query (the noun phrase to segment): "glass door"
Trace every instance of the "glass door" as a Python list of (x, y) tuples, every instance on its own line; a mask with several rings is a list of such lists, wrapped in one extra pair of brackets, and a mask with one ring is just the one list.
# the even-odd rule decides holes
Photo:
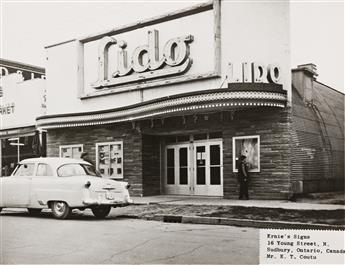
[(182, 145), (170, 145), (166, 147), (166, 152), (165, 156), (166, 166), (164, 182), (164, 189), (166, 194), (170, 194), (191, 195), (191, 189), (190, 170), (191, 172), (190, 163), (190, 147), (187, 143)]
[(219, 196), (223, 196), (223, 176), (222, 153), (222, 141), (206, 141), (204, 142), (200, 142), (194, 143), (194, 172), (193, 185), (192, 190), (194, 191), (194, 195)]

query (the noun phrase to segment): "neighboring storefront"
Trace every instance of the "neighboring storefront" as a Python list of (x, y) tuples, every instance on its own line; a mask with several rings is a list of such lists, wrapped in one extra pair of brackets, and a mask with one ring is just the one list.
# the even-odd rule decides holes
[(116, 179), (123, 179), (130, 182), (132, 195), (147, 195), (170, 194), (218, 196), (228, 198), (238, 198), (238, 190), (236, 161), (241, 154), (246, 154), (251, 173), (249, 191), (252, 198), (287, 198), (291, 192), (290, 170), (291, 166), (291, 77), (289, 61), (289, 6), (286, 1), (272, 4), (229, 2), (216, 0), (192, 7), (108, 31), (47, 47), (47, 114), (36, 119), (38, 128), (47, 131), (47, 156), (80, 157), (81, 152), (88, 152), (103, 176)]
[(1, 89), (0, 98), (0, 166), (0, 176), (5, 176), (10, 174), (13, 170), (18, 161), (27, 158), (45, 155), (45, 132), (36, 130), (36, 118), (41, 115), (45, 114), (45, 69), (43, 68), (3, 59), (0, 59), (0, 67), (1, 71), (0, 82)]

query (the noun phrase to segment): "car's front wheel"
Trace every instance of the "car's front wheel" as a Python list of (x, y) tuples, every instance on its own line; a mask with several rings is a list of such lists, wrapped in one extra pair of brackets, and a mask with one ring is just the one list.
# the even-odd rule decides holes
[(28, 208), (28, 210), (29, 214), (34, 215), (39, 215), (41, 213), (42, 209)]
[(93, 213), (96, 218), (105, 218), (109, 214), (111, 210), (111, 206), (107, 206), (103, 205), (101, 206), (96, 206), (92, 208), (91, 209)]
[(68, 217), (71, 213), (71, 209), (66, 202), (60, 201), (54, 201), (56, 202), (52, 202), (51, 205), (52, 212), (55, 218), (62, 219), (64, 219)]

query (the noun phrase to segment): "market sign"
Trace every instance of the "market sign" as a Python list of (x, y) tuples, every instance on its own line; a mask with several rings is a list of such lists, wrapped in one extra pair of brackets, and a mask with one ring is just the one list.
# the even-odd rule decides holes
[(45, 85), (45, 80), (40, 78), (32, 79), (23, 81), (23, 76), (18, 73), (14, 73), (1, 77), (1, 85), (2, 95), (0, 98), (0, 130), (7, 129), (16, 128), (35, 125), (36, 121), (36, 117), (40, 116), (44, 113), (43, 100), (43, 96)]
[(0, 115), (9, 115), (14, 113), (15, 111), (15, 103), (11, 102), (13, 103), (1, 104), (0, 105)]
[(0, 66), (0, 78), (3, 77), (7, 76), (14, 73), (18, 74), (22, 76), (22, 81), (24, 81), (39, 78), (45, 79), (45, 75), (43, 72), (27, 70), (22, 68), (19, 68), (23, 70), (19, 70), (16, 66)]

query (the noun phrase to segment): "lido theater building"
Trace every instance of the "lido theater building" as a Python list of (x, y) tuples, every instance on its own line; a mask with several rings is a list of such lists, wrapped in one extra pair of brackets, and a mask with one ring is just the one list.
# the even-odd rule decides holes
[(252, 181), (248, 189), (252, 198), (287, 198), (291, 188), (290, 171), (291, 83), (289, 59), (289, 18), (288, 2), (270, 3), (246, 3), (221, 1), (215, 0), (152, 18), (144, 19), (125, 26), (46, 47), (48, 56), (47, 71), (47, 115), (37, 118), (37, 127), (47, 131), (47, 156), (78, 157), (83, 150), (89, 153), (99, 171), (106, 177), (129, 181), (132, 186), (132, 195), (142, 196), (166, 194), (216, 196), (227, 198), (238, 198), (238, 189), (236, 161), (241, 154), (245, 154), (250, 167)]

